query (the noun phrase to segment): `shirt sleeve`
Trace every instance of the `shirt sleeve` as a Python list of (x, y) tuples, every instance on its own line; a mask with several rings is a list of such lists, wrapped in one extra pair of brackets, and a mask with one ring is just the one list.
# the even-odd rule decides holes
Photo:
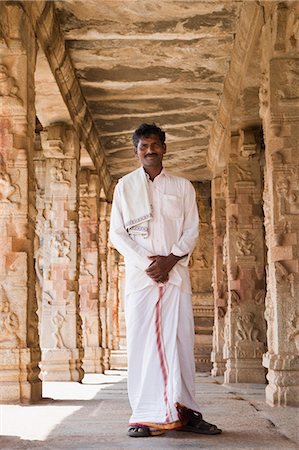
[(187, 266), (192, 252), (196, 244), (198, 238), (199, 224), (199, 219), (197, 206), (196, 199), (196, 195), (195, 190), (190, 181), (185, 184), (184, 197), (184, 218), (183, 231), (180, 238), (177, 242), (172, 245), (171, 252), (173, 254), (180, 257), (186, 255), (186, 258), (181, 259), (178, 263), (182, 265)]
[(129, 235), (124, 225), (121, 204), (121, 196), (119, 186), (118, 184), (115, 189), (113, 198), (110, 222), (110, 229), (109, 236), (110, 240), (114, 246), (123, 256), (137, 267), (144, 271), (149, 266), (151, 262), (147, 257), (151, 255), (148, 251), (136, 243)]

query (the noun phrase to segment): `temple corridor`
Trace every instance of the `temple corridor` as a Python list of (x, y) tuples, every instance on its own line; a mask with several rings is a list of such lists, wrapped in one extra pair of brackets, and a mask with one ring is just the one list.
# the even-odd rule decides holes
[(3, 436), (0, 440), (1, 448), (41, 448), (39, 441), (45, 439), (42, 449), (141, 448), (139, 443), (124, 436), (129, 407), (125, 392), (126, 338), (124, 315), (124, 261), (108, 239), (112, 195), (118, 179), (138, 166), (132, 150), (131, 134), (141, 122), (155, 122), (167, 131), (166, 170), (189, 179), (195, 187), (200, 220), (199, 239), (189, 264), (193, 295), (198, 399), (209, 418), (224, 428), (223, 437), (199, 437), (175, 433), (142, 442), (142, 448), (162, 448), (294, 449), (298, 422), (299, 375), (299, 1), (290, 1), (117, 0), (41, 1), (0, 1), (0, 396)]

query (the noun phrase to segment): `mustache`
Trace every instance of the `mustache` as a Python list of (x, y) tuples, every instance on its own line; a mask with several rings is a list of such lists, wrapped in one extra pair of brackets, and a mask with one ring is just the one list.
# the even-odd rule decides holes
[(149, 156), (157, 156), (157, 153), (153, 152), (148, 154), (145, 156), (145, 158)]

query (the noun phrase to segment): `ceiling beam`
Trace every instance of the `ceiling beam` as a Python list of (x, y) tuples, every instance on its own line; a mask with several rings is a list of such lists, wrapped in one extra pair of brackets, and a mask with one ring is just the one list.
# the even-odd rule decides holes
[(46, 56), (64, 101), (68, 109), (79, 138), (87, 150), (97, 171), (100, 176), (102, 185), (107, 196), (111, 191), (112, 179), (106, 161), (105, 154), (100, 142), (99, 136), (90, 114), (79, 83), (76, 77), (75, 71), (66, 47), (63, 35), (60, 29), (55, 13), (54, 1), (39, 1), (26, 1), (20, 2), (23, 8), (32, 24), (37, 36), (39, 42)]

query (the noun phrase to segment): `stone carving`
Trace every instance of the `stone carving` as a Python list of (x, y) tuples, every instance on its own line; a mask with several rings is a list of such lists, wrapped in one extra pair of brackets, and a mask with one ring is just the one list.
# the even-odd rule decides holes
[(51, 183), (53, 185), (59, 184), (70, 185), (70, 181), (67, 178), (68, 171), (65, 167), (65, 164), (63, 160), (60, 160), (50, 169)]
[(87, 276), (93, 278), (94, 278), (94, 275), (88, 270), (88, 266), (92, 266), (92, 264), (88, 263), (86, 259), (87, 258), (82, 257), (80, 263), (80, 276)]
[(18, 188), (12, 181), (11, 178), (6, 169), (6, 165), (4, 160), (3, 155), (0, 154), (0, 202), (12, 202), (12, 201), (11, 197), (15, 194)]
[(64, 316), (57, 311), (56, 313), (51, 320), (52, 324), (54, 328), (54, 332), (52, 334), (54, 338), (54, 348), (58, 349), (65, 348), (66, 348), (62, 337), (61, 330), (65, 320)]
[(293, 298), (295, 294), (294, 289), (294, 275), (293, 273), (289, 273), (288, 271), (281, 262), (276, 261), (275, 264), (275, 268), (277, 283), (280, 284), (287, 283), (287, 284), (289, 288), (289, 292)]
[(241, 298), (240, 297), (239, 293), (235, 290), (231, 290), (230, 295), (231, 293), (231, 299), (232, 307), (237, 306), (239, 306)]
[(294, 330), (291, 334), (290, 337), (290, 339), (294, 340), (297, 351), (299, 352), (299, 314), (297, 314), (292, 321), (292, 325)]
[(4, 286), (0, 286), (0, 344), (2, 348), (17, 348), (20, 343), (20, 339), (17, 334), (19, 327), (19, 321), (18, 317), (15, 313), (11, 311), (10, 303), (6, 293), (3, 287)]
[(197, 267), (200, 269), (205, 269), (209, 267), (208, 264), (208, 262), (204, 254), (202, 253), (200, 253), (196, 259), (197, 263)]
[(53, 256), (54, 256), (58, 258), (66, 258), (70, 260), (69, 253), (70, 255), (70, 250), (71, 242), (66, 239), (63, 231), (57, 231), (54, 236), (53, 236), (51, 241), (51, 245)]
[(236, 164), (235, 166), (237, 170), (237, 177), (238, 181), (252, 181), (252, 171), (248, 169), (243, 168), (240, 166)]
[(254, 303), (257, 305), (263, 305), (265, 298), (265, 290), (263, 289), (259, 289), (261, 290), (258, 290), (254, 298)]
[(260, 117), (264, 117), (268, 109), (269, 103), (268, 95), (269, 85), (269, 79), (268, 74), (264, 73), (262, 73), (262, 78), (260, 87), (259, 92), (260, 107), (259, 111)]
[(20, 100), (18, 96), (17, 97), (18, 88), (16, 85), (15, 79), (9, 75), (8, 70), (6, 66), (2, 64), (0, 64), (0, 96), (7, 97), (12, 97), (17, 98), (19, 102)]
[(299, 67), (297, 62), (295, 58), (295, 60), (290, 60), (285, 62), (284, 68), (284, 72), (285, 82), (280, 85), (280, 89), (277, 90), (277, 98), (281, 104), (288, 104), (297, 103), (299, 99)]
[(237, 337), (240, 341), (259, 342), (258, 338), (259, 332), (258, 328), (255, 327), (254, 321), (255, 317), (254, 313), (250, 312), (245, 312), (243, 315), (238, 317), (237, 320), (237, 328), (236, 333)]
[(246, 231), (238, 235), (238, 237), (236, 243), (239, 255), (247, 256), (252, 255), (254, 248), (254, 237), (247, 231)]
[(229, 222), (229, 227), (232, 229), (237, 229), (238, 225), (238, 220), (236, 216), (232, 215), (231, 217), (230, 215)]
[(283, 154), (279, 151), (274, 152), (271, 156), (272, 162), (272, 163), (276, 164), (280, 164), (283, 165), (284, 163), (284, 159)]
[(90, 215), (91, 213), (89, 204), (87, 200), (82, 200), (80, 201), (79, 212), (80, 218), (90, 218)]

